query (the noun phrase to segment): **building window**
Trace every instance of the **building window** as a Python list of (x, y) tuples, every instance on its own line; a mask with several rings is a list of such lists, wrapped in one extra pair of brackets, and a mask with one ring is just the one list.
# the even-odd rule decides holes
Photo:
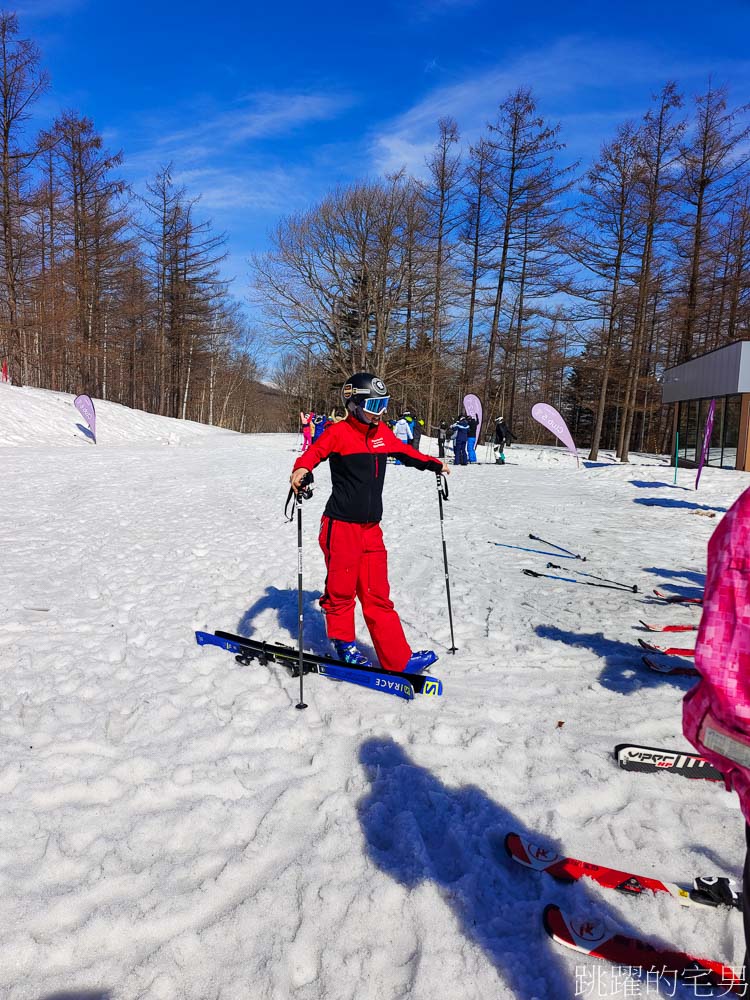
[[(715, 402), (714, 419), (706, 464), (719, 468), (722, 468), (722, 445), (723, 425), (726, 397), (718, 397)], [(710, 401), (708, 401), (705, 409), (705, 413), (702, 417), (704, 424), (700, 425), (703, 427), (707, 418), (710, 405)], [(702, 446), (702, 435), (704, 431), (701, 431), (701, 448)]]
[(684, 445), (681, 450), (683, 458), (687, 461), (692, 462), (696, 462), (696, 449), (698, 430), (698, 413), (699, 401), (695, 400), (691, 400), (686, 403), (686, 421)]
[(741, 405), (741, 395), (725, 397), (725, 414), (723, 424), (722, 457), (721, 463), (722, 468), (736, 469), (738, 440), (739, 436)]

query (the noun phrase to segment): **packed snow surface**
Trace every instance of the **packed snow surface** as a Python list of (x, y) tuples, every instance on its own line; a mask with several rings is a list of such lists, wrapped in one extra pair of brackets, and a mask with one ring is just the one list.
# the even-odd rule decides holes
[[(577, 464), (563, 449), (513, 446), (505, 468), (487, 464), (453, 470), (445, 519), (457, 654), (451, 655), (435, 478), (402, 466), (387, 470), (384, 523), (393, 595), (413, 648), (436, 648), (445, 696), (407, 701), (318, 677), (305, 680), (306, 712), (295, 711), (299, 685), (277, 666), (240, 666), (223, 650), (195, 645), (194, 630), (226, 630), (293, 644), (297, 628), (297, 532), (282, 515), (298, 440), (292, 435), (243, 436), (97, 402), (99, 444), (94, 446), (69, 396), (0, 385), (0, 460), (2, 467), (0, 631), (0, 996), (5, 1000), (262, 1000), (410, 1000), (658, 995), (654, 986), (556, 946), (544, 935), (540, 913), (548, 900), (577, 915), (593, 914), (641, 936), (739, 966), (744, 952), (739, 912), (679, 907), (671, 898), (627, 898), (587, 882), (566, 886), (510, 862), (502, 849), (509, 830), (570, 855), (685, 884), (698, 874), (741, 875), (744, 825), (734, 796), (712, 783), (620, 771), (611, 756), (618, 741), (683, 749), (680, 700), (692, 681), (653, 674), (642, 666), (638, 622), (695, 622), (695, 609), (663, 605), (650, 595), (654, 585), (682, 594), (701, 591), (708, 538), (750, 476), (708, 468), (696, 493), (693, 472), (674, 473), (658, 456)], [(322, 465), (314, 498), (304, 506), (305, 644), (326, 651), (324, 624), (317, 603), (325, 578), (316, 529), (329, 489), (328, 465)], [(572, 569), (637, 585), (639, 593), (588, 586)], [(586, 556), (585, 564), (528, 537), (530, 533)], [(530, 578), (524, 568), (578, 580)], [(371, 650), (360, 618), (361, 645)]]

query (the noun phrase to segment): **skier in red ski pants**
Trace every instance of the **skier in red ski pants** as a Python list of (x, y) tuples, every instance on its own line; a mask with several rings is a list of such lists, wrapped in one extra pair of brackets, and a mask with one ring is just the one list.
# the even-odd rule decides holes
[(388, 455), (398, 456), (402, 463), (422, 470), (448, 474), (449, 470), (443, 462), (419, 453), (399, 440), (381, 419), (390, 399), (381, 379), (369, 373), (360, 372), (353, 375), (343, 387), (342, 393), (348, 412), (346, 420), (334, 425), (297, 459), (290, 481), (296, 493), (307, 472), (311, 472), (321, 461), (329, 459), (333, 489), (322, 519), (319, 540), (327, 568), (325, 592), (320, 602), (326, 617), (327, 634), (340, 658), (354, 664), (369, 665), (368, 659), (356, 646), (354, 608), (358, 597), (381, 666), (387, 670), (420, 672), (436, 661), (437, 655), (431, 650), (412, 652), (391, 599), (387, 570), (387, 555), (379, 522), (382, 516), (382, 491)]

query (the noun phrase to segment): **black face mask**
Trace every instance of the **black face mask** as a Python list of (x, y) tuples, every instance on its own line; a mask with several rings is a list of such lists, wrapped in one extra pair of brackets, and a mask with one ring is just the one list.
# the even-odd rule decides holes
[[(372, 418), (374, 414), (366, 412), (360, 405), (349, 401), (348, 410), (359, 422), (369, 426), (378, 423), (378, 420), (373, 420)], [(381, 417), (382, 413), (376, 416)]]

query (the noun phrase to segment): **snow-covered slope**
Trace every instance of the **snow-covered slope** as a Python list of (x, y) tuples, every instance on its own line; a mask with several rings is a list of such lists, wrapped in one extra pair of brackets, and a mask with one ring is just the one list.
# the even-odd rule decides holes
[[(649, 937), (741, 964), (741, 917), (737, 912), (682, 910), (669, 899), (628, 899), (585, 884), (558, 886), (505, 860), (501, 839), (511, 829), (575, 855), (682, 882), (697, 874), (740, 874), (744, 849), (742, 820), (734, 797), (712, 784), (621, 772), (610, 758), (616, 741), (682, 747), (680, 699), (690, 683), (649, 674), (640, 665), (638, 620), (691, 621), (695, 611), (661, 605), (648, 596), (653, 586), (690, 591), (702, 586), (707, 540), (726, 507), (750, 484), (750, 476), (707, 470), (696, 494), (688, 471), (673, 488), (673, 471), (657, 463), (581, 467), (559, 449), (512, 447), (506, 465), (454, 469), (445, 515), (458, 653), (451, 657), (435, 481), (403, 466), (387, 470), (385, 524), (394, 599), (414, 648), (436, 647), (445, 696), (408, 702), (315, 677), (306, 680), (307, 712), (294, 711), (299, 685), (276, 667), (239, 667), (227, 652), (195, 646), (193, 630), (218, 628), (290, 642), (296, 637), (296, 532), (281, 516), (296, 442), (292, 435), (240, 436), (98, 404), (100, 447), (78, 433), (70, 398), (0, 386), (2, 478), (0, 509), (0, 996), (5, 1000), (39, 1000), (64, 995), (131, 1000), (349, 1000), (574, 997), (577, 968), (610, 997), (635, 996), (622, 977), (555, 949), (541, 928), (545, 900), (610, 919)], [(329, 490), (326, 465), (316, 472), (317, 493), (304, 509), (306, 645), (324, 650), (324, 626), (316, 601), (325, 580), (316, 527)], [(547, 561), (638, 585), (638, 594), (524, 576), (523, 567), (546, 573)], [(584, 565), (529, 539), (529, 532), (588, 556)], [(204, 447), (159, 447), (172, 436)]]
[[(74, 395), (26, 387), (19, 387), (0, 382), (0, 446), (45, 444), (62, 445), (93, 445), (93, 441), (85, 422), (73, 405)], [(166, 418), (99, 399), (95, 401), (97, 417), (97, 446), (104, 447), (118, 445), (147, 444), (190, 445), (216, 441), (218, 434), (236, 436), (230, 431), (222, 431), (197, 422)]]

